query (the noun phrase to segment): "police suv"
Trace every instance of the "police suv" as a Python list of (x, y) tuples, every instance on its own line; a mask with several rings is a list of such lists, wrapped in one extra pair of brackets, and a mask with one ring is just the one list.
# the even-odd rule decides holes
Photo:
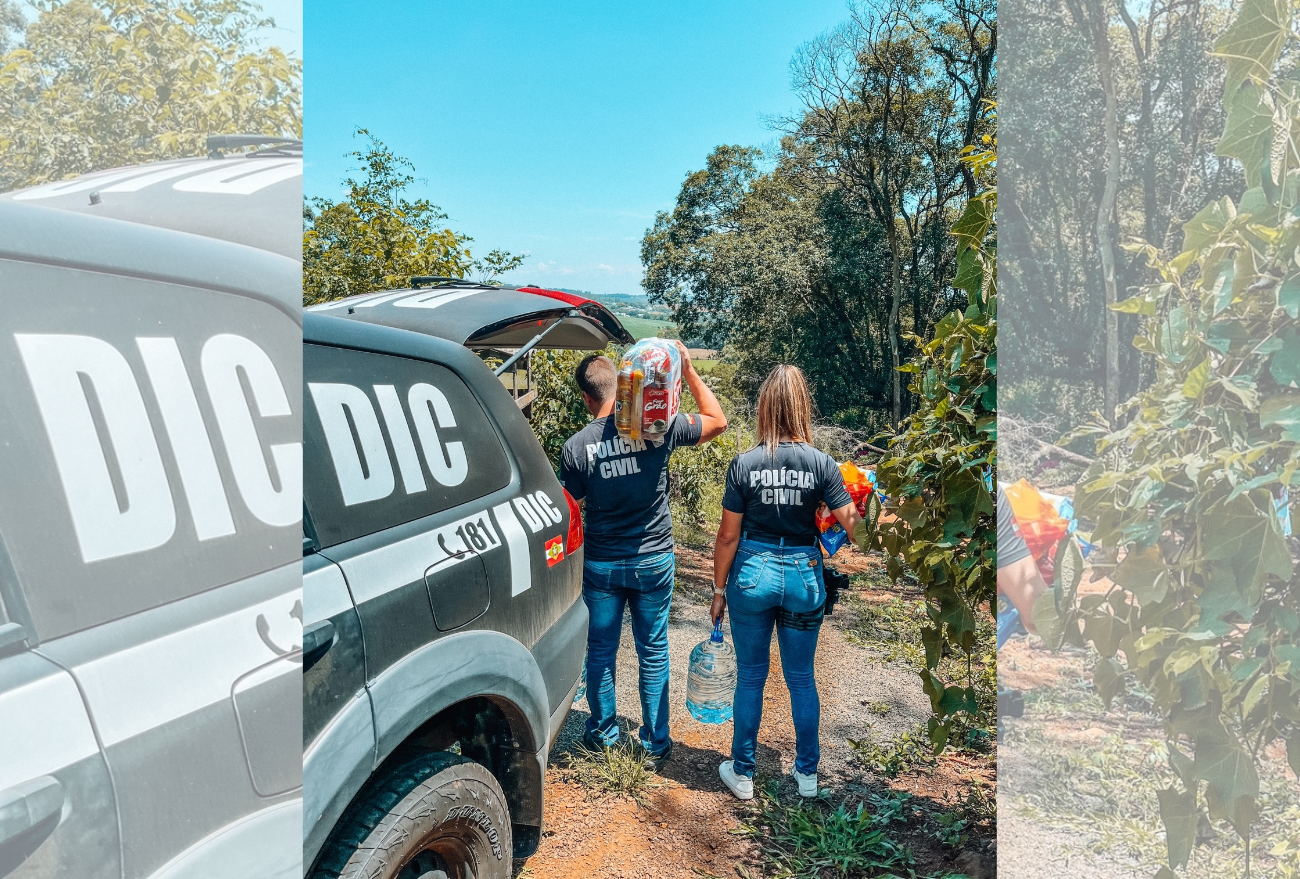
[[(510, 877), (512, 860), (535, 852), (543, 825), (543, 779), (548, 753), (573, 701), (586, 648), (587, 610), (581, 599), (582, 529), (578, 507), (562, 488), (522, 411), (536, 395), (521, 382), (519, 370), (537, 346), (595, 349), (632, 339), (604, 306), (563, 293), (433, 278), (409, 289), (356, 297), (311, 308), (304, 317), (304, 472), (305, 476), (303, 741), (305, 863), (312, 878)], [(475, 351), (505, 358), (495, 375)]]
[(245, 155), (222, 155), (220, 148), (263, 142), (264, 138), (213, 139), (213, 156), (107, 171), (0, 196), (0, 875), (14, 879), (290, 879), (301, 875), (301, 767), (297, 741), (301, 722), (301, 577), (296, 548), (301, 514), (300, 146), (286, 142)]

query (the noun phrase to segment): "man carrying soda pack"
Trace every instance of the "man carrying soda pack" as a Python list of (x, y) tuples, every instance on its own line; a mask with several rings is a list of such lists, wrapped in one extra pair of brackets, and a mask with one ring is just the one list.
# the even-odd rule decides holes
[[(583, 597), (590, 614), (587, 666), (589, 712), (583, 744), (596, 751), (617, 743), (621, 735), (616, 721), (615, 664), (625, 606), (629, 608), (639, 665), (642, 718), (639, 741), (656, 765), (671, 754), (668, 695), (669, 660), (667, 630), (675, 567), (668, 485), (668, 460), (674, 448), (705, 443), (722, 434), (728, 425), (719, 403), (693, 367), (685, 347), (678, 341), (670, 354), (668, 341), (652, 340), (633, 349), (647, 351), (649, 365), (642, 367), (627, 361), (620, 372), (606, 356), (590, 355), (579, 364), (575, 377), (593, 421), (564, 443), (560, 479), (575, 500), (586, 501)], [(671, 354), (680, 354), (680, 374), (698, 405), (701, 414), (675, 413), (678, 389)]]

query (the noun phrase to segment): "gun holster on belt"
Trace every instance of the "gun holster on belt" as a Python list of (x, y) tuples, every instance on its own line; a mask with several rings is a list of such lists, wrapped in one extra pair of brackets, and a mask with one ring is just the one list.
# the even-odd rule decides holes
[(850, 578), (845, 574), (827, 565), (823, 570), (826, 597), (824, 607), (824, 616), (830, 616), (836, 603), (838, 603), (840, 591), (848, 589), (850, 584)]

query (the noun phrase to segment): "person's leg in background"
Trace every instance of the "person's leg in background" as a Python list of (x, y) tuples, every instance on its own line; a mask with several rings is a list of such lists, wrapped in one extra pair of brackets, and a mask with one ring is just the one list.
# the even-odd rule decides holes
[(741, 542), (727, 587), (727, 606), (731, 632), (737, 660), (737, 682), (733, 704), (732, 769), (737, 776), (751, 777), (754, 771), (757, 734), (761, 722), (763, 695), (770, 664), (770, 642), (777, 609), (781, 600), (781, 580), (768, 577), (768, 571), (778, 563), (774, 554), (746, 549), (746, 541)]
[(624, 607), (627, 601), (627, 592), (622, 587), (624, 562), (585, 560), (583, 574), (583, 599), (589, 611), (588, 651), (587, 660), (588, 704), (591, 712), (586, 724), (584, 743), (588, 748), (597, 749), (616, 744), (620, 737), (617, 721), (617, 706), (615, 686), (617, 652), (621, 635)]
[(668, 622), (675, 575), (675, 557), (672, 552), (640, 556), (628, 571), (627, 584), (632, 626), (639, 664), (639, 686), (643, 723), (639, 733), (640, 743), (654, 757), (665, 757), (670, 750), (668, 682), (670, 668), (668, 638)]
[(790, 694), (793, 722), (796, 733), (796, 755), (794, 767), (802, 775), (815, 775), (819, 761), (819, 737), (820, 703), (814, 673), (815, 653), (823, 617), (825, 590), (819, 548), (811, 552), (789, 554), (783, 559), (784, 593), (781, 611), (778, 615), (776, 629), (783, 674)]

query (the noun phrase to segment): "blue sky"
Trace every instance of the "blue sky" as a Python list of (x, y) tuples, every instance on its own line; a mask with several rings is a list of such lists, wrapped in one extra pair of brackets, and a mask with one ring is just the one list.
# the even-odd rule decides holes
[(416, 166), (417, 191), (450, 214), (449, 227), (473, 237), (476, 254), (499, 248), (530, 255), (524, 267), (504, 280), (609, 293), (641, 293), (640, 241), (657, 211), (671, 208), (686, 174), (702, 167), (708, 151), (722, 143), (769, 146), (777, 136), (762, 120), (796, 110), (788, 65), (798, 46), (848, 17), (845, 0), (773, 0), (630, 3), (440, 2), (345, 3), (338, 0), (310, 0), (304, 21), (306, 195), (340, 198), (351, 161), (344, 154), (365, 145), (352, 131), (363, 126)]
[(274, 19), (276, 24), (275, 29), (266, 31), (261, 34), (264, 45), (275, 45), (299, 58), (303, 58), (303, 4), (308, 0), (260, 0), (260, 4), (265, 15)]

